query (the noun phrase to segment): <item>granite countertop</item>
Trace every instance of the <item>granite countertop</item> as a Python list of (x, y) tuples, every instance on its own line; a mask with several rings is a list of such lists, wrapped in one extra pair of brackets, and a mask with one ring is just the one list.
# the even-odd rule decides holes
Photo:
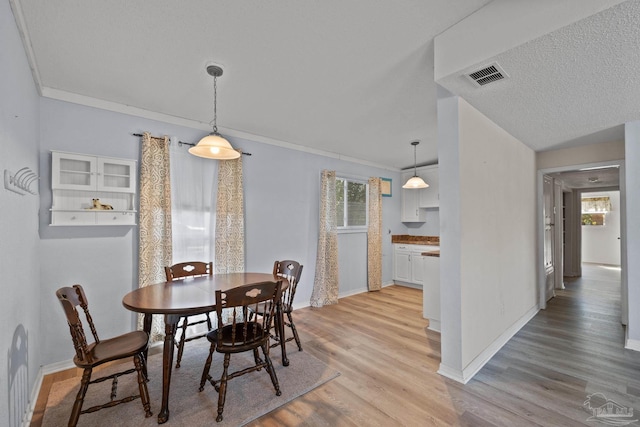
[(392, 243), (406, 244), (427, 245), (439, 246), (440, 242), (439, 236), (423, 236), (401, 235), (391, 235)]
[(440, 257), (440, 252), (439, 250), (435, 250), (435, 251), (422, 252), (421, 255), (424, 256), (436, 257)]

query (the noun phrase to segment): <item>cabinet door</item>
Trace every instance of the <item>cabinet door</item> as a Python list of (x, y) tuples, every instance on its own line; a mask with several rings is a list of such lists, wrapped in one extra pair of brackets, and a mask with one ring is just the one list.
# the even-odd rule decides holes
[(412, 252), (410, 261), (411, 263), (411, 282), (413, 283), (422, 285), (424, 282), (424, 266), (423, 261), (424, 257), (422, 256), (420, 252)]
[[(401, 222), (426, 222), (426, 212), (420, 210), (418, 205), (421, 189), (402, 189), (402, 201)], [(410, 174), (403, 174), (403, 184), (414, 174)]]
[(425, 208), (430, 208), (439, 207), (439, 180), (438, 167), (421, 170), (419, 174), (430, 187), (420, 190), (419, 206)]
[(95, 157), (79, 155), (70, 153), (52, 152), (52, 189), (59, 189), (84, 190), (94, 190), (96, 187), (96, 177), (97, 163)]
[(394, 256), (394, 280), (406, 282), (411, 282), (411, 257), (410, 252), (399, 251), (395, 251)]
[(98, 176), (97, 187), (98, 191), (125, 192), (130, 192), (132, 193), (136, 191), (136, 178), (134, 174), (135, 169), (135, 161), (118, 159), (98, 158)]

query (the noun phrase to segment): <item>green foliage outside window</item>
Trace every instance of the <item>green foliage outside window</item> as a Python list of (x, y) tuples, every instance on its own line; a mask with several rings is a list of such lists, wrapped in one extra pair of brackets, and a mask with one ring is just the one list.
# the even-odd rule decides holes
[(338, 227), (363, 227), (367, 226), (367, 200), (368, 184), (363, 182), (354, 181), (342, 178), (336, 178), (337, 222)]

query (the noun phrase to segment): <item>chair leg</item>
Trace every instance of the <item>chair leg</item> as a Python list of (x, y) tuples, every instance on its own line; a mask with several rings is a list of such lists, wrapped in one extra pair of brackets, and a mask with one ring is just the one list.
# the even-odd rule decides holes
[(213, 353), (215, 349), (215, 343), (211, 343), (209, 354), (206, 360), (204, 368), (201, 379), (199, 390), (201, 393), (204, 389), (204, 387), (205, 383), (209, 376), (210, 368), (212, 361)]
[(183, 353), (186, 336), (187, 331), (188, 319), (187, 317), (184, 317), (183, 320), (181, 337), (178, 344), (178, 351), (176, 361), (176, 368), (180, 368), (180, 365)]
[(134, 356), (134, 362), (137, 373), (139, 390), (140, 395), (144, 411), (145, 411), (145, 417), (150, 417), (153, 415), (150, 409), (150, 403), (147, 385), (147, 379), (144, 371), (145, 369), (144, 356), (140, 354)]
[(69, 420), (68, 425), (70, 427), (75, 427), (78, 421), (81, 411), (84, 400), (85, 395), (87, 391), (90, 381), (92, 370), (91, 368), (85, 368), (82, 377), (80, 387), (75, 400)]
[(269, 353), (268, 345), (266, 343), (261, 346), (265, 359), (266, 369), (269, 374), (277, 396), (281, 396), (281, 392), (278, 380), (270, 358)]
[(289, 324), (292, 330), (295, 341), (298, 347), (298, 351), (302, 351), (302, 348), (299, 336), (298, 335), (295, 325), (293, 321), (291, 312), (287, 312), (287, 316), (289, 321)]
[(224, 358), (223, 368), (223, 372), (220, 380), (219, 393), (217, 416), (216, 421), (219, 422), (223, 420), (222, 412), (223, 412), (226, 395), (226, 390), (228, 378), (228, 370), (230, 358), (230, 353), (225, 353)]

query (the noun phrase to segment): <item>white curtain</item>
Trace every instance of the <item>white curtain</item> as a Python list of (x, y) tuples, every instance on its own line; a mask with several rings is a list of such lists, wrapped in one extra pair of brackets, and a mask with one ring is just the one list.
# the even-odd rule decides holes
[(173, 142), (170, 146), (171, 169), (172, 207), (173, 264), (181, 262), (198, 261), (214, 261), (214, 233), (215, 213), (213, 209), (214, 191), (214, 182), (218, 162), (189, 154), (186, 147)]
[(311, 307), (320, 307), (338, 302), (339, 283), (338, 264), (337, 222), (336, 211), (336, 171), (323, 170), (321, 174), (321, 187), (319, 217), (319, 228), (316, 267), (313, 289), (310, 302)]

